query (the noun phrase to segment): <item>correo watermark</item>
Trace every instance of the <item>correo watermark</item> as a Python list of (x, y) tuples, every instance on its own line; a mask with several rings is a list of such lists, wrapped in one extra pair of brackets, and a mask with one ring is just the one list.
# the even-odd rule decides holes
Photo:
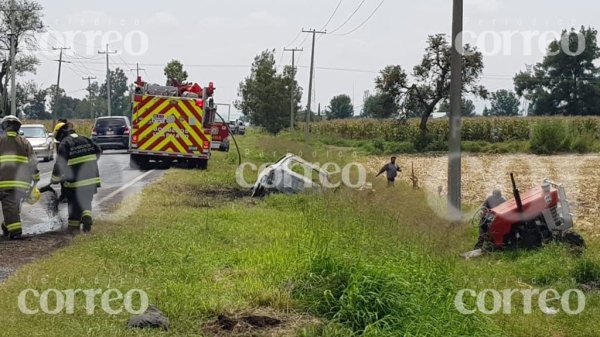
[(140, 289), (132, 289), (124, 294), (119, 289), (68, 289), (64, 290), (54, 289), (48, 289), (42, 292), (35, 289), (25, 289), (18, 295), (18, 307), (21, 312), (26, 315), (33, 315), (40, 314), (53, 315), (64, 314), (73, 315), (77, 311), (78, 297), (85, 300), (81, 309), (85, 309), (86, 315), (94, 315), (98, 307), (105, 313), (109, 315), (118, 315), (125, 311), (133, 315), (138, 315), (144, 313), (149, 306), (149, 302), (147, 293)]
[(586, 297), (582, 290), (576, 289), (571, 289), (561, 293), (554, 289), (506, 289), (502, 290), (486, 289), (479, 292), (472, 289), (462, 289), (456, 294), (454, 302), (456, 310), (465, 315), (472, 315), (476, 313), (481, 313), (487, 315), (491, 315), (500, 314), (509, 315), (513, 313), (513, 301), (515, 300), (522, 305), (522, 313), (529, 316), (536, 309), (547, 315), (558, 315), (561, 311), (569, 315), (577, 315), (582, 313), (586, 307)]
[[(310, 188), (316, 180), (324, 189), (334, 189), (343, 186), (354, 189), (358, 189), (364, 187), (367, 183), (367, 170), (363, 164), (354, 162), (341, 166), (335, 162), (321, 163), (310, 163), (310, 166), (301, 166), (301, 172), (296, 172), (292, 170), (274, 170), (266, 187), (285, 186), (290, 186), (293, 184), (291, 175), (297, 175), (303, 177), (304, 184), (303, 188)], [(246, 173), (260, 173), (269, 168), (270, 164), (264, 164), (260, 166), (250, 162), (245, 162), (238, 166), (236, 173), (236, 181), (239, 186), (243, 188), (251, 188), (255, 185), (246, 180)], [(316, 172), (318, 175), (318, 179), (313, 179)]]

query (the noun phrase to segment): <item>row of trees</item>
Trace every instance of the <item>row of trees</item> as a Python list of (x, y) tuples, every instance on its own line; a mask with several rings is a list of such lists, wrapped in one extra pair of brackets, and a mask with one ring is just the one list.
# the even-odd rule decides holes
[[(70, 96), (60, 87), (57, 95), (56, 84), (44, 89), (33, 81), (23, 83), (18, 83), (16, 93), (17, 111), (20, 116), (30, 119), (39, 119), (64, 118), (75, 119), (99, 117), (107, 114), (107, 87), (105, 83), (92, 82), (85, 98), (81, 99)], [(131, 112), (131, 99), (128, 86), (128, 79), (122, 69), (117, 68), (110, 72), (111, 80), (111, 107), (113, 115), (124, 115), (129, 116)]]
[[(465, 45), (463, 57), (463, 96), (470, 96), (490, 101), (482, 113), (486, 116), (514, 116), (520, 114), (521, 98), (530, 103), (526, 108), (531, 115), (600, 115), (600, 49), (597, 42), (597, 30), (583, 27), (578, 29), (565, 30), (561, 39), (552, 42), (549, 46), (547, 56), (529, 71), (518, 73), (514, 78), (515, 91), (501, 90), (491, 93), (479, 84), (484, 69), (483, 56), (474, 46)], [(427, 122), (434, 111), (448, 112), (451, 71), (451, 46), (444, 34), (429, 36), (423, 58), (409, 73), (400, 65), (386, 66), (375, 79), (376, 93), (365, 100), (361, 116), (375, 118), (388, 118), (403, 113), (410, 117), (420, 117), (422, 134), (427, 133)], [(289, 125), (290, 99), (294, 100), (294, 106), (298, 105), (302, 90), (298, 88), (291, 68), (285, 67), (281, 74), (277, 73), (273, 52), (265, 51), (255, 59), (250, 76), (240, 84), (239, 94), (240, 100), (235, 104), (257, 125), (263, 126), (273, 133)], [(354, 116), (354, 108), (349, 95), (339, 95), (332, 99), (325, 113), (328, 119), (348, 118)], [(470, 116), (475, 115), (475, 104), (466, 98), (463, 102), (463, 115)], [(580, 49), (582, 36), (585, 48), (583, 52), (573, 55), (572, 51)], [(292, 83), (296, 89), (292, 98), (290, 92)]]

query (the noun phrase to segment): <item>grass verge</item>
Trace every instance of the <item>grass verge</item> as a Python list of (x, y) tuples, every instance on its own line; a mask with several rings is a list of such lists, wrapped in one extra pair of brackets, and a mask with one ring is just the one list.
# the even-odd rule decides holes
[[(427, 196), (404, 187), (389, 190), (375, 182), (375, 191), (355, 191), (340, 189), (320, 195), (273, 196), (263, 200), (240, 198), (242, 192), (235, 183), (235, 155), (218, 155), (212, 160), (208, 172), (171, 170), (163, 179), (143, 192), (139, 207), (129, 218), (118, 222), (99, 221), (92, 236), (80, 237), (70, 246), (24, 268), (0, 286), (0, 322), (5, 336), (210, 336), (203, 327), (221, 314), (269, 309), (274, 315), (308, 317), (304, 323), (276, 333), (281, 336), (593, 336), (600, 325), (593, 319), (599, 314), (600, 298), (597, 293), (588, 293), (587, 308), (581, 315), (569, 316), (563, 313), (551, 316), (536, 311), (532, 316), (518, 312), (520, 301), (515, 299), (513, 315), (462, 315), (454, 307), (454, 298), (459, 289), (555, 288), (560, 291), (578, 286), (579, 282), (597, 277), (598, 246), (595, 241), (581, 258), (558, 246), (549, 246), (539, 251), (492, 255), (476, 261), (464, 262), (457, 255), (471, 247), (475, 229), (450, 225), (433, 213)], [(151, 303), (158, 305), (171, 319), (171, 332), (129, 331), (125, 327), (129, 314), (108, 315), (97, 308), (94, 315), (85, 313), (85, 298), (77, 297), (74, 313), (24, 315), (17, 307), (19, 292), (29, 288), (42, 292), (47, 289), (118, 289), (124, 293), (134, 288), (147, 291)], [(242, 139), (246, 160), (259, 164), (273, 160), (287, 152), (304, 153), (307, 160), (325, 162), (330, 154), (324, 150), (308, 148), (293, 141), (250, 134)], [(40, 305), (30, 297), (28, 305), (33, 308)], [(255, 336), (267, 335), (271, 332), (254, 331)]]

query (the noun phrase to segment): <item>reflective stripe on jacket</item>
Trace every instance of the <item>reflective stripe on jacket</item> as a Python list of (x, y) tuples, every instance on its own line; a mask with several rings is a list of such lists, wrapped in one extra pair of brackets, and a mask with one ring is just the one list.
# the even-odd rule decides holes
[(95, 188), (100, 187), (101, 183), (97, 161), (103, 151), (90, 139), (73, 133), (63, 139), (58, 148), (57, 159), (52, 176), (52, 182), (55, 183), (63, 182), (65, 188), (71, 189), (88, 187)]
[(37, 167), (38, 161), (30, 143), (24, 138), (19, 136), (16, 132), (8, 131), (4, 136), (0, 137), (0, 189), (5, 190), (11, 189), (28, 190), (32, 187), (32, 183), (39, 181), (39, 172)]

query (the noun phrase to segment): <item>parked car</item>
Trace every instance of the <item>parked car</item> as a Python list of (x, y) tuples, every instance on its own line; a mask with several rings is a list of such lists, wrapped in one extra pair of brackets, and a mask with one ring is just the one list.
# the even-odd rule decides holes
[(232, 134), (238, 134), (238, 127), (236, 121), (230, 121), (228, 123), (229, 129), (230, 129)]
[(54, 154), (55, 146), (52, 135), (53, 134), (49, 133), (45, 126), (36, 124), (37, 125), (23, 125), (20, 131), (21, 135), (27, 139), (31, 144), (36, 155), (41, 158), (46, 162), (50, 161), (54, 159)]
[(101, 117), (96, 119), (92, 132), (92, 140), (103, 149), (129, 149), (130, 140), (131, 124), (129, 118), (125, 116), (112, 116), (110, 117)]
[(246, 127), (243, 121), (238, 121), (237, 126), (238, 134), (241, 135), (245, 135), (246, 129)]

